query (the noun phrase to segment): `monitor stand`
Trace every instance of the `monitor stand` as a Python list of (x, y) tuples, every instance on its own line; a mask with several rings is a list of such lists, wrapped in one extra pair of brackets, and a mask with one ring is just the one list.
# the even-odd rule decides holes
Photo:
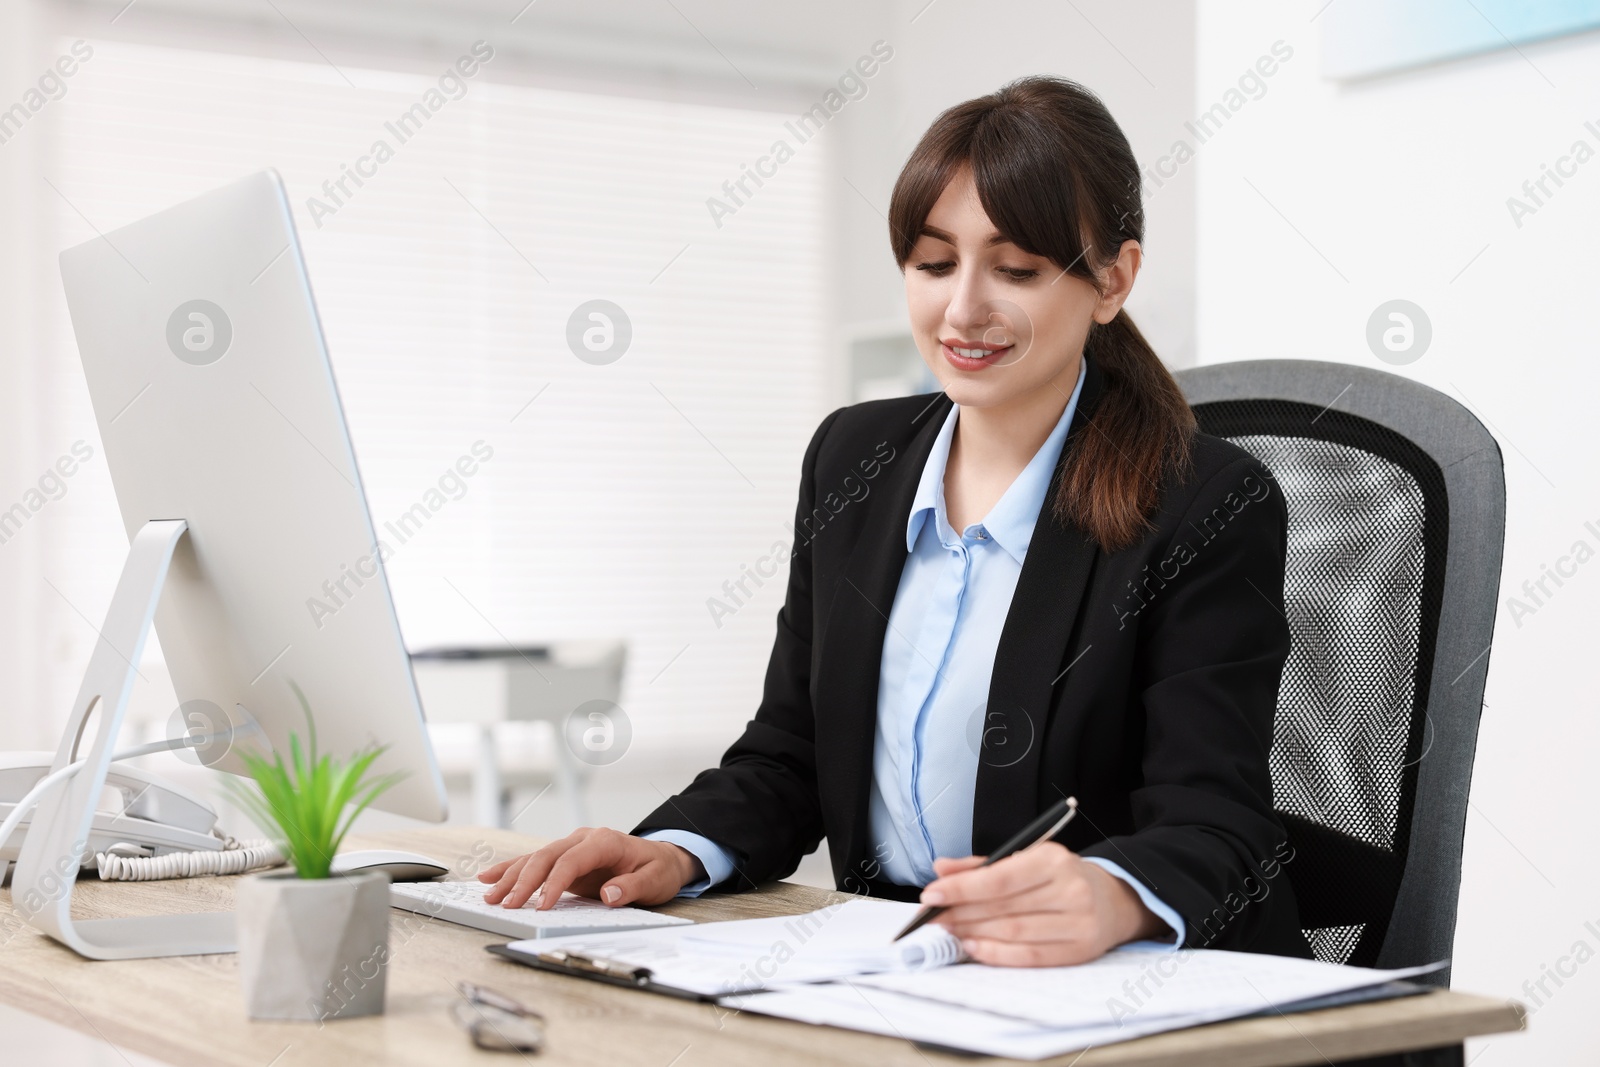
[(13, 908), (18, 915), (49, 936), (89, 959), (128, 959), (235, 952), (237, 946), (232, 912), (75, 920), (71, 914), (72, 892), (87, 846), (95, 810), (105, 784), (139, 662), (176, 547), (188, 528), (184, 519), (147, 521), (133, 541), (51, 770), (60, 770), (76, 759), (89, 714), (98, 706), (102, 718), (83, 769), (49, 787), (39, 800), (17, 861), (11, 887)]

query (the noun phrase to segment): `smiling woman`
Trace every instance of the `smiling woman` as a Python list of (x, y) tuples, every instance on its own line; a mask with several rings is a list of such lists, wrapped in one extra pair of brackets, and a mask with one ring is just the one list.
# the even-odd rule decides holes
[[(1165, 476), (1186, 469), (1194, 420), (1176, 384), (1122, 306), (1142, 263), (1143, 216), (1138, 165), (1118, 125), (1096, 97), (1068, 81), (1034, 77), (948, 110), (930, 129), (905, 165), (890, 203), (890, 234), (896, 262), (906, 273), (908, 303), (919, 349), (951, 399), (993, 418), (1033, 423), (1031, 454), (1045, 438), (1078, 374), (1080, 354), (1095, 362), (1106, 379), (1106, 395), (1093, 421), (1097, 431), (1073, 452), (1053, 504), (1061, 518), (1081, 524), (1109, 551), (1125, 547), (1146, 531)], [(961, 254), (981, 261), (986, 270), (956, 273)], [(951, 229), (971, 232), (971, 247), (959, 249)], [(1016, 366), (1007, 376), (979, 375), (990, 366)], [(1028, 414), (1056, 409), (1048, 421)], [(963, 337), (940, 337), (941, 326)]]
[[(1239, 895), (1286, 841), (1273, 806), (1268, 760), (1277, 690), (1290, 642), (1282, 607), (1287, 515), (1269, 472), (1242, 449), (1201, 433), (1177, 385), (1123, 310), (1142, 263), (1139, 171), (1124, 135), (1099, 100), (1074, 82), (1028, 78), (942, 113), (913, 152), (893, 193), (889, 230), (916, 342), (942, 393), (859, 404), (833, 413), (816, 432), (804, 458), (788, 583), (759, 710), (720, 763), (644, 819), (631, 835), (587, 827), (544, 849), (483, 871), (487, 903), (549, 906), (568, 888), (620, 907), (784, 877), (825, 835), (840, 890), (944, 906), (937, 918), (979, 962), (1023, 966), (1081, 963), (1133, 939), (1309, 956), (1292, 891)], [(1064, 796), (1078, 797), (1086, 814), (1051, 839), (983, 866), (983, 857)], [(869, 456), (892, 455), (870, 493), (802, 537), (835, 486)], [(1125, 596), (1202, 524), (1215, 534), (1134, 612)], [(1226, 905), (1220, 931), (1205, 925)]]

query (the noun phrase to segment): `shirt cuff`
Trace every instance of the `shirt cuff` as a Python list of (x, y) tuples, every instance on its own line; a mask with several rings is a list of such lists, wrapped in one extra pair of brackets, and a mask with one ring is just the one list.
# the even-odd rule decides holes
[(696, 898), (711, 887), (728, 879), (735, 872), (735, 860), (733, 854), (705, 837), (691, 832), (674, 829), (663, 829), (641, 835), (643, 840), (664, 841), (682, 847), (698, 859), (706, 872), (707, 877), (684, 887), (676, 895), (681, 898)]
[(1177, 936), (1173, 941), (1147, 941), (1143, 943), (1172, 950), (1181, 947), (1185, 940), (1186, 927), (1182, 919), (1174, 909), (1154, 895), (1149, 888), (1113, 861), (1099, 857), (1084, 857), (1085, 861), (1095, 864), (1127, 884), (1134, 890), (1146, 908), (1168, 925)]

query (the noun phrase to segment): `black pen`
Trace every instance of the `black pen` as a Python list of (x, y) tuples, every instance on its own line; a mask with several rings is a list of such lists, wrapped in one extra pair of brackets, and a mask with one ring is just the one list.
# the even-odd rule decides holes
[[(1016, 853), (1053, 837), (1069, 823), (1078, 811), (1076, 797), (1068, 797), (1048, 809), (987, 857), (980, 867), (987, 867)], [(892, 941), (900, 940), (946, 910), (946, 905), (924, 907)]]

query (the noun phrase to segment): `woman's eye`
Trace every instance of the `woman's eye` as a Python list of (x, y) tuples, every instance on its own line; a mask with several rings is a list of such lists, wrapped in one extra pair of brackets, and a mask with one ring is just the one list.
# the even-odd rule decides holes
[[(955, 266), (954, 261), (939, 261), (918, 263), (916, 269), (930, 274), (936, 277), (941, 277), (953, 270)], [(996, 271), (1012, 281), (1023, 282), (1038, 276), (1039, 271), (1033, 269), (1019, 268), (997, 267)]]

